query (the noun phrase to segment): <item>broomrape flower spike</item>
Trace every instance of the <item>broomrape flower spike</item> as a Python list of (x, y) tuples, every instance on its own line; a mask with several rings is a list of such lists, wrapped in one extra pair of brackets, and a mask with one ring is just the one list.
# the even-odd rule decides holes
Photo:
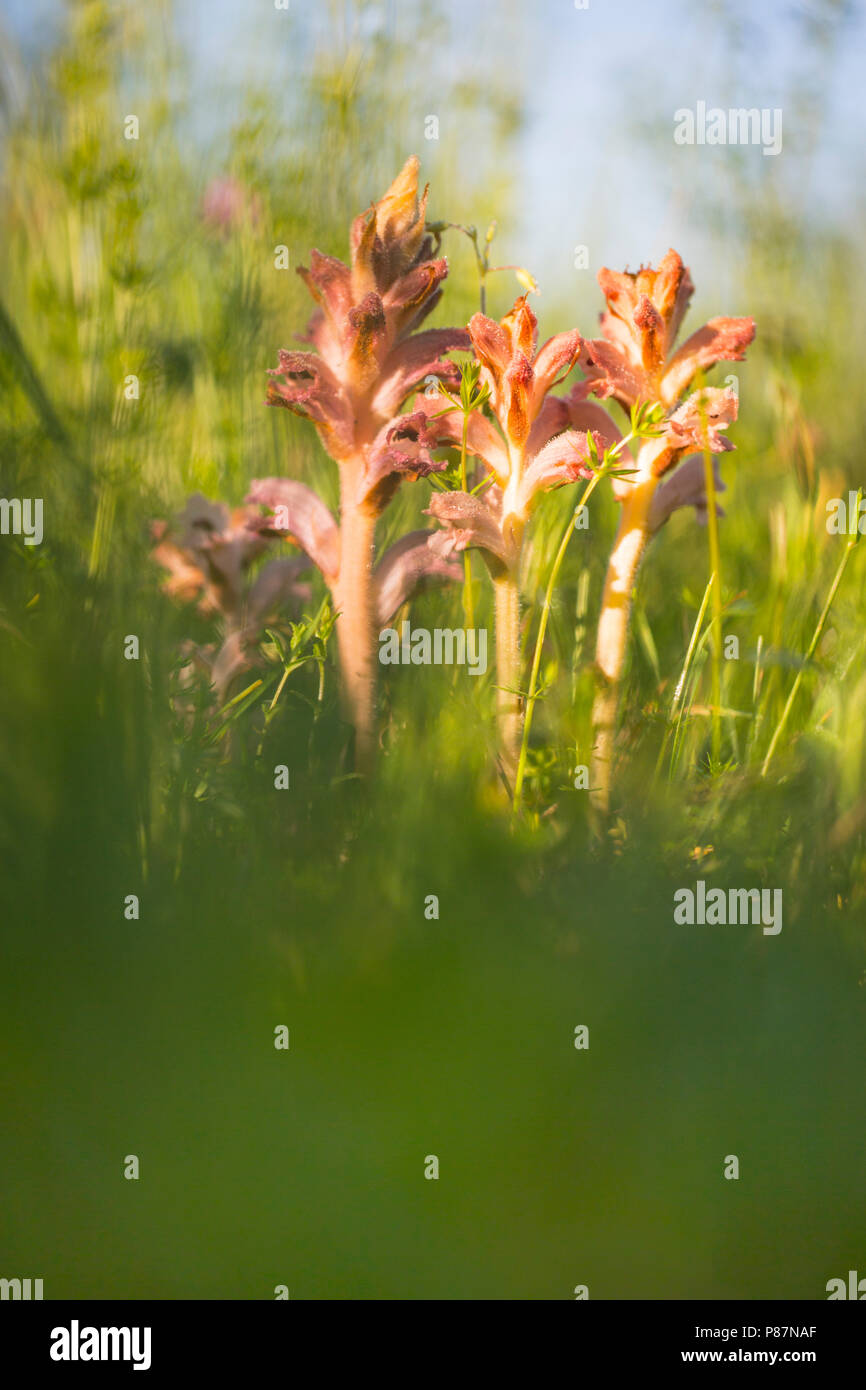
[(537, 321), (524, 293), (500, 323), (476, 313), (467, 326), (478, 364), (480, 382), (488, 390), (488, 403), (498, 428), (480, 410), (467, 414), (429, 412), (429, 429), (440, 443), (461, 444), (484, 465), (490, 482), (481, 496), (476, 490), (439, 491), (431, 497), (429, 511), (445, 528), (430, 538), (430, 548), (442, 557), (474, 547), (481, 549), (494, 584), (497, 664), (498, 716), (503, 773), (512, 784), (517, 767), (521, 722), (519, 643), (520, 611), (519, 578), (524, 532), (539, 492), (591, 476), (591, 446), (586, 433), (569, 428), (569, 406), (565, 401), (548, 394), (577, 363), (583, 343), (577, 329), (554, 337), (538, 349)]
[[(689, 272), (678, 253), (670, 249), (656, 270), (646, 267), (633, 274), (602, 269), (597, 276), (609, 308), (601, 317), (602, 338), (584, 343), (579, 362), (586, 378), (569, 396), (571, 420), (578, 427), (602, 429), (599, 406), (587, 397), (611, 398), (631, 412), (631, 435), (640, 442), (634, 456), (620, 435), (616, 441), (629, 472), (613, 478), (613, 492), (623, 508), (604, 586), (596, 649), (599, 687), (593, 710), (594, 742), (590, 784), (595, 805), (605, 813), (609, 808), (613, 743), (633, 590), (646, 544), (678, 507), (693, 505), (700, 520), (706, 519), (708, 503), (703, 453), (717, 455), (734, 447), (721, 431), (737, 419), (737, 397), (733, 391), (704, 387), (683, 398), (698, 376), (721, 360), (741, 360), (756, 331), (752, 318), (713, 318), (676, 349), (675, 341), (694, 289)], [(724, 489), (714, 459), (712, 475), (716, 492)]]
[(287, 607), (294, 613), (310, 595), (310, 588), (298, 578), (311, 565), (306, 555), (271, 559), (261, 568), (252, 583), (247, 582), (247, 570), (269, 548), (270, 540), (259, 532), (257, 510), (246, 507), (231, 510), (196, 493), (187, 502), (183, 512), (170, 524), (157, 520), (151, 527), (156, 543), (151, 557), (167, 571), (163, 589), (179, 602), (196, 602), (200, 613), (220, 619), (223, 640), (220, 646), (192, 647), (193, 664), (205, 668), (221, 704), (234, 677), (254, 664), (253, 646), (259, 640), (269, 617)]
[(427, 188), (418, 199), (418, 159), (411, 157), (382, 199), (352, 222), (349, 265), (313, 250), (309, 266), (298, 269), (319, 307), (310, 322), (307, 339), (314, 351), (281, 351), (268, 388), (267, 402), (311, 419), (340, 472), (340, 513), (338, 522), (310, 488), (284, 478), (255, 480), (248, 499), (268, 510), (262, 518), (262, 531), (280, 533), (300, 544), (320, 568), (335, 598), (338, 644), (346, 707), (356, 731), (356, 753), (360, 766), (368, 764), (372, 750), (375, 665), (374, 625), (394, 596), (409, 597), (413, 587), (424, 580), (460, 578), (460, 568), (426, 549), (427, 532), (407, 537), (373, 569), (375, 524), (404, 477), (416, 478), (444, 470), (448, 463), (434, 459), (430, 451), (434, 441), (424, 409), (400, 415), (400, 407), (429, 376), (439, 377), (451, 390), (460, 386), (459, 370), (442, 354), (469, 346), (468, 334), (460, 328), (418, 329), (440, 298), (448, 261), (433, 256), (433, 241), (425, 229)]

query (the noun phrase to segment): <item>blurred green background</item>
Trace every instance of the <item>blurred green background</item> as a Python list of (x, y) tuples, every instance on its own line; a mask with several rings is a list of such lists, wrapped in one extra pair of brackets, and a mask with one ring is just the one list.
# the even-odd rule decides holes
[[(862, 484), (864, 322), (862, 99), (845, 78), (864, 31), (859, 5), (767, 6), (763, 32), (744, 6), (596, 8), (353, 4), (251, 10), (236, 34), (225, 7), (143, 6), (78, 1), (26, 25), (16, 5), (3, 45), (0, 210), (0, 495), (45, 499), (44, 544), (0, 536), (0, 849), (2, 1090), (0, 1276), (44, 1277), (46, 1298), (269, 1298), (280, 1283), (296, 1298), (570, 1298), (579, 1283), (595, 1298), (824, 1298), (826, 1281), (866, 1262), (864, 1155), (866, 547), (856, 549), (767, 778), (759, 770), (843, 552), (825, 525), (825, 501)], [(706, 533), (681, 511), (650, 549), (637, 597), (613, 823), (599, 838), (570, 770), (588, 759), (595, 615), (617, 515), (601, 489), (563, 567), (543, 668), (549, 690), (535, 717), (527, 812), (513, 831), (491, 772), (493, 685), (442, 668), (390, 669), (381, 689), (382, 758), (369, 784), (352, 777), (332, 655), (321, 702), (314, 671), (298, 671), (266, 728), (261, 701), (246, 705), (224, 738), (202, 693), (189, 719), (176, 711), (180, 643), (213, 640), (214, 625), (164, 596), (149, 529), (195, 490), (238, 505), (252, 478), (278, 472), (312, 482), (334, 502), (335, 474), (307, 422), (264, 407), (265, 371), (304, 328), (310, 304), (297, 276), (273, 269), (277, 243), (302, 265), (311, 246), (345, 257), (349, 220), (384, 190), (409, 153), (421, 155), (433, 219), (498, 228), (494, 256), (537, 275), (542, 336), (576, 324), (589, 336), (602, 303), (593, 272), (681, 250), (698, 288), (689, 328), (716, 314), (753, 314), (758, 340), (737, 371), (741, 398), (721, 533), (727, 630), (740, 636), (740, 661), (725, 663), (723, 761), (708, 760), (706, 645), (687, 673), (687, 715), (672, 759), (667, 718), (707, 579)], [(697, 100), (784, 109), (785, 150), (676, 148), (672, 112)], [(673, 892), (700, 877), (715, 886), (783, 888), (784, 930), (674, 926)], [(549, 495), (534, 525), (524, 585), (527, 642), (575, 490)], [(472, 246), (455, 230), (444, 237), (452, 271), (436, 323), (465, 322), (479, 300)], [(423, 521), (427, 484), (406, 485), (380, 525), (381, 544)], [(211, 179), (235, 179), (246, 212), (219, 224), (202, 212)], [(437, 591), (414, 603), (412, 625), (456, 626), (461, 596)], [(491, 278), (490, 308), (501, 316), (519, 291), (511, 271)], [(291, 790), (274, 791), (274, 764), (291, 768)], [(141, 660), (122, 659), (127, 633), (139, 635)], [(576, 243), (590, 247), (590, 272), (573, 268)], [(428, 113), (440, 113), (440, 140), (424, 141)], [(739, 1182), (722, 1178), (727, 1154), (740, 1157)], [(142, 381), (140, 401), (124, 400), (124, 377)], [(141, 1179), (123, 1179), (124, 1155), (135, 1153)], [(128, 113), (139, 116), (139, 141), (122, 139)], [(440, 1181), (424, 1180), (426, 1155), (439, 1156)], [(290, 1027), (290, 1051), (272, 1046), (278, 1024)], [(141, 918), (124, 920), (124, 897), (135, 893)], [(589, 1050), (574, 1049), (576, 1025), (589, 1026)]]

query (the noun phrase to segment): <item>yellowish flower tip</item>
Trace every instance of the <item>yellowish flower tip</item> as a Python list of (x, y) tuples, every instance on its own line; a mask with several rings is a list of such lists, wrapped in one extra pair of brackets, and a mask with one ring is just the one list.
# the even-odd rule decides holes
[(418, 157), (413, 155), (407, 161), (383, 197), (376, 205), (376, 232), (385, 245), (406, 235), (418, 220), (418, 178), (420, 166)]
[(525, 289), (527, 293), (541, 293), (537, 281), (530, 271), (523, 267), (518, 267), (515, 271), (516, 278), (521, 286)]

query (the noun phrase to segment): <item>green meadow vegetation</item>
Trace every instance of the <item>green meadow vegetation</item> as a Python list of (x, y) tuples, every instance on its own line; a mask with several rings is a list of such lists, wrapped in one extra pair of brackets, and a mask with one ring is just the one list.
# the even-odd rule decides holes
[[(359, 770), (342, 693), (331, 597), (315, 568), (291, 607), (266, 623), (247, 669), (218, 698), (189, 655), (223, 641), (220, 618), (167, 595), (153, 525), (177, 517), (192, 494), (240, 508), (254, 479), (279, 476), (305, 481), (335, 510), (338, 474), (309, 421), (264, 405), (269, 371), (304, 331), (312, 303), (296, 271), (313, 249), (348, 260), (348, 227), (417, 153), (450, 267), (432, 326), (465, 325), (480, 306), (476, 245), (496, 219), (489, 263), (521, 266), (520, 194), (508, 163), (524, 124), (520, 87), (499, 68), (444, 66), (443, 95), (460, 117), (431, 153), (407, 129), (405, 97), (419, 53), (460, 43), (434, 6), (395, 37), (346, 20), (372, 8), (336, 6), (327, 44), (310, 35), (284, 58), (287, 93), (250, 83), (228, 119), (208, 130), (191, 104), (169, 9), (82, 1), (68, 6), (62, 38), (5, 109), (0, 187), (0, 496), (44, 499), (44, 541), (0, 535), (0, 906), (3, 930), (0, 1030), (5, 1060), (0, 1275), (44, 1277), (46, 1297), (268, 1298), (284, 1283), (294, 1298), (571, 1298), (585, 1284), (591, 1298), (824, 1298), (826, 1281), (866, 1262), (862, 1197), (866, 967), (866, 545), (828, 528), (828, 503), (864, 486), (860, 363), (866, 328), (862, 206), (837, 226), (802, 204), (768, 158), (760, 187), (734, 151), (728, 187), (699, 189), (717, 265), (679, 249), (697, 286), (685, 333), (717, 314), (749, 314), (758, 329), (744, 361), (719, 363), (708, 383), (736, 374), (740, 410), (722, 461), (717, 584), (707, 531), (685, 507), (651, 541), (638, 578), (620, 697), (610, 809), (596, 806), (574, 772), (592, 759), (596, 624), (620, 507), (602, 479), (563, 553), (549, 604), (517, 810), (497, 768), (496, 665), (475, 679), (461, 666), (379, 667), (374, 758)], [(525, 694), (551, 570), (585, 481), (543, 496), (523, 539), (519, 677)], [(783, 890), (783, 930), (675, 923), (674, 893), (701, 880), (709, 887)], [(547, 294), (538, 268), (540, 339), (575, 327), (592, 337), (604, 302), (592, 273), (575, 271), (573, 296)], [(412, 529), (433, 528), (430, 479), (405, 481), (377, 524), (378, 552)], [(428, 588), (399, 613), (426, 629), (462, 627), (467, 593), (461, 582)], [(527, 286), (510, 268), (484, 278), (488, 314), (500, 320)], [(492, 586), (472, 551), (474, 625), (493, 630)], [(139, 1156), (140, 1180), (123, 1179), (126, 1155)], [(739, 1180), (722, 1176), (729, 1154), (739, 1156)], [(718, 637), (739, 639), (729, 660)]]

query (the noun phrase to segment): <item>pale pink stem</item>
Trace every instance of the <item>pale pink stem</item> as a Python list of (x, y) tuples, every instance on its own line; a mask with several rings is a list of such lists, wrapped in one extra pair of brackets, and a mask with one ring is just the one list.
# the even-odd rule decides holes
[(370, 767), (373, 752), (375, 677), (374, 650), (374, 619), (372, 573), (374, 537), (377, 516), (355, 501), (361, 463), (361, 459), (344, 462), (341, 467), (341, 552), (339, 578), (335, 587), (335, 600), (339, 615), (336, 626), (345, 706), (356, 731), (356, 762), (362, 770)]
[(621, 683), (625, 662), (633, 593), (639, 568), (649, 535), (648, 524), (649, 510), (659, 479), (639, 472), (623, 503), (618, 530), (609, 561), (603, 593), (597, 638), (596, 657), (599, 685), (593, 708), (594, 739), (590, 782), (593, 804), (605, 814), (609, 810), (613, 751)]
[(519, 630), (520, 624), (519, 591), (515, 572), (509, 571), (494, 581), (497, 678), (497, 708), (502, 764), (508, 783), (513, 783), (519, 753), (522, 713), (520, 696), (516, 692), (520, 683), (520, 663)]

